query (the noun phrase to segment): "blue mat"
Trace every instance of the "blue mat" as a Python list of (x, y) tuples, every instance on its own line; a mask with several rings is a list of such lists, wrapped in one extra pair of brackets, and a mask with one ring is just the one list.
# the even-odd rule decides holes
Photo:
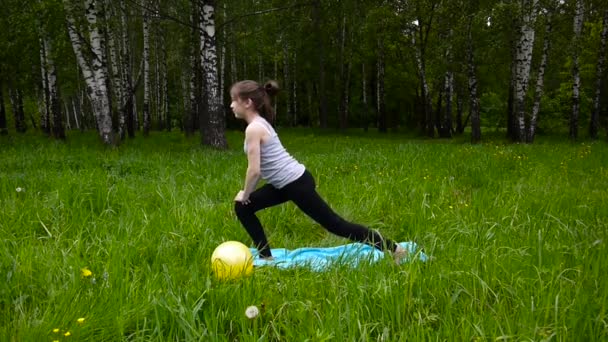
[[(254, 267), (270, 266), (284, 269), (296, 267), (306, 267), (316, 271), (321, 271), (333, 265), (347, 265), (355, 267), (362, 262), (374, 263), (385, 257), (385, 253), (375, 248), (363, 243), (352, 243), (335, 247), (315, 248), (309, 247), (290, 250), (282, 248), (271, 249), (274, 260), (265, 260), (259, 257), (258, 252), (256, 248), (250, 248), (254, 258)], [(417, 259), (424, 262), (428, 260), (428, 256), (423, 252), (419, 250), (415, 242), (400, 242), (399, 244), (410, 254), (402, 260), (402, 263), (409, 262)], [(386, 257), (392, 257), (387, 254)]]

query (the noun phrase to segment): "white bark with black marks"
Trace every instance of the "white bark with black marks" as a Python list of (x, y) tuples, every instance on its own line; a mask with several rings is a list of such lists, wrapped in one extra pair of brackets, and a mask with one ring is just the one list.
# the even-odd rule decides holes
[(143, 52), (144, 74), (144, 82), (143, 117), (143, 133), (145, 136), (149, 135), (151, 123), (150, 106), (150, 36), (149, 23), (150, 19), (146, 9), (144, 9), (143, 16)]
[(570, 139), (574, 140), (578, 138), (578, 124), (580, 113), (580, 84), (581, 86), (579, 63), (579, 50), (584, 17), (584, 5), (583, 0), (576, 0), (576, 7), (573, 26), (574, 34), (573, 43), (572, 74), (573, 78), (572, 99), (572, 109), (570, 121), (570, 128), (569, 135)]
[(475, 68), (474, 55), (472, 34), (471, 30), (472, 20), (470, 18), (468, 26), (467, 52), (468, 78), (468, 82), (470, 97), (470, 106), (471, 128), (472, 133), (471, 138), (472, 143), (476, 143), (480, 142), (481, 138), (480, 115), (479, 102), (477, 86), (476, 67)]
[(218, 67), (216, 47), (216, 32), (214, 13), (215, 15), (215, 1), (211, 0), (202, 0), (202, 41), (204, 45), (202, 49), (203, 53), (203, 70), (205, 83), (207, 111), (206, 120), (203, 122), (202, 139), (203, 144), (217, 148), (227, 148), (227, 141), (225, 135), (225, 119), (223, 107), (223, 103), (218, 90)]
[(535, 31), (534, 26), (536, 18), (537, 4), (538, 0), (523, 0), (521, 3), (521, 24), (519, 28), (519, 36), (516, 47), (516, 56), (515, 67), (516, 71), (514, 95), (514, 110), (516, 121), (516, 140), (523, 143), (526, 139), (526, 121), (525, 100), (529, 82), (532, 58), (535, 36)]
[(527, 142), (532, 143), (535, 137), (537, 123), (544, 86), (544, 77), (548, 59), (548, 55), (550, 47), (550, 38), (552, 30), (552, 13), (548, 13), (546, 16), (545, 35), (543, 41), (543, 47), (541, 59), (538, 70), (536, 82), (535, 97), (532, 109), (531, 116), (527, 133)]

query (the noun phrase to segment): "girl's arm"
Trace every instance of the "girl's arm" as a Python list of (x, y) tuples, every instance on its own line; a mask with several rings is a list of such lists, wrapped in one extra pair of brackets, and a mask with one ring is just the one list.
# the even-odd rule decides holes
[(246, 202), (253, 191), (255, 191), (257, 184), (261, 177), (260, 170), (260, 149), (262, 137), (265, 133), (263, 127), (256, 125), (249, 125), (246, 130), (246, 135), (247, 155), (248, 163), (242, 197), (242, 201)]

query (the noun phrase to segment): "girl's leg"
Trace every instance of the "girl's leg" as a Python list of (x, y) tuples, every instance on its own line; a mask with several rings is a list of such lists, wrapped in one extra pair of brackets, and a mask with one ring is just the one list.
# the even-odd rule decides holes
[(258, 211), (287, 201), (279, 190), (268, 184), (265, 185), (250, 194), (250, 203), (245, 205), (239, 202), (235, 202), (235, 211), (238, 218), (252, 239), (261, 256), (266, 258), (271, 257), (271, 250), (269, 245), (263, 228), (259, 220), (255, 214)]
[(294, 182), (281, 189), (287, 198), (292, 201), (306, 214), (332, 233), (352, 240), (369, 244), (381, 250), (388, 250), (393, 252), (397, 249), (397, 245), (394, 241), (382, 238), (378, 233), (359, 224), (346, 221), (332, 210), (329, 206), (319, 195), (315, 189), (315, 180), (307, 170), (303, 176)]

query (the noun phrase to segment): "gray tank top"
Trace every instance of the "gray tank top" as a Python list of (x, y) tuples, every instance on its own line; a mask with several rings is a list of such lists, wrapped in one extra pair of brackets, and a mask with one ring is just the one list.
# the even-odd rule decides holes
[[(270, 135), (269, 139), (260, 145), (260, 167), (261, 177), (274, 187), (279, 189), (296, 180), (305, 172), (305, 166), (293, 158), (282, 145), (276, 132), (270, 124), (263, 117), (258, 117), (249, 124), (258, 124), (264, 127)], [(245, 141), (244, 148), (245, 154), (247, 151), (247, 145)]]

